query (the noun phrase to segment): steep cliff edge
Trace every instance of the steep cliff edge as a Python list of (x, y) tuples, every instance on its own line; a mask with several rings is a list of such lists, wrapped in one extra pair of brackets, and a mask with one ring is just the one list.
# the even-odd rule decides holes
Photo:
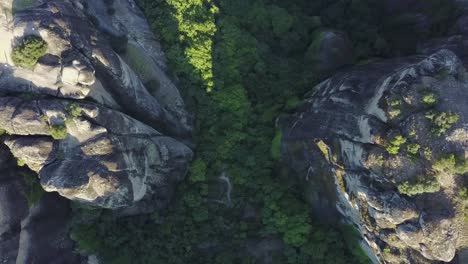
[[(0, 67), (0, 91), (2, 96), (0, 106), (0, 125), (6, 134), (5, 143), (20, 162), (39, 174), (43, 187), (49, 191), (56, 191), (68, 198), (111, 209), (127, 207), (151, 195), (159, 188), (161, 193), (170, 192), (172, 183), (182, 180), (193, 152), (181, 140), (186, 142), (190, 139), (191, 119), (184, 107), (178, 91), (163, 71), (164, 61), (161, 53), (149, 58), (155, 63), (146, 69), (150, 73), (156, 72), (166, 85), (158, 91), (171, 89), (172, 103), (156, 92), (152, 94), (131, 66), (125, 62), (124, 56), (128, 56), (129, 50), (116, 50), (116, 40), (107, 34), (98, 31), (85, 13), (86, 9), (80, 1), (33, 1), (25, 8), (20, 8), (17, 1), (4, 1), (3, 5), (10, 4), (12, 19), (5, 20), (3, 30), (11, 33), (1, 40), (4, 46), (11, 45), (11, 52), (3, 51), (6, 55)], [(131, 34), (136, 28), (127, 28), (119, 34), (128, 33), (117, 44), (139, 45), (143, 47), (159, 49), (148, 29), (145, 36)], [(145, 21), (138, 12), (128, 12), (126, 20), (138, 20), (137, 27)], [(121, 1), (128, 8), (131, 1)], [(126, 27), (136, 26), (127, 22)], [(37, 61), (29, 61), (31, 57)]]
[(26, 169), (18, 169), (16, 162), (6, 146), (1, 145), (0, 151), (0, 262), (8, 264), (13, 263), (50, 263), (53, 259), (52, 263), (84, 263), (84, 258), (74, 253), (74, 244), (68, 237), (68, 224), (71, 212), (68, 201), (59, 197), (56, 193), (43, 193), (38, 184), (34, 184), (36, 176)]
[[(81, 204), (116, 210), (124, 214), (148, 213), (166, 207), (177, 184), (184, 178), (193, 155), (190, 145), (192, 129), (192, 117), (187, 111), (178, 90), (166, 71), (164, 55), (142, 14), (131, 0), (113, 1), (113, 11), (124, 15), (108, 12), (103, 20), (99, 18), (99, 6), (108, 6), (108, 1), (31, 1), (1, 0), (0, 8), (0, 134), (2, 157), (1, 166), (9, 166), (1, 175), (0, 188), (0, 241), (0, 261), (6, 263), (43, 263), (54, 258), (58, 263), (77, 263), (82, 260), (73, 253), (73, 243), (68, 239), (69, 203), (57, 194)], [(28, 197), (28, 187), (34, 186), (33, 197)], [(28, 182), (23, 181), (20, 171), (28, 174)], [(54, 194), (40, 194), (41, 188)], [(43, 225), (45, 218), (52, 225)], [(48, 233), (38, 239), (38, 233)], [(98, 21), (107, 21), (107, 26)], [(34, 202), (26, 203), (34, 197)], [(19, 179), (13, 179), (15, 173)]]
[(282, 133), (282, 154), (287, 163), (300, 174), (305, 182), (323, 187), (311, 193), (316, 204), (334, 205), (347, 221), (355, 224), (364, 237), (363, 246), (378, 261), (388, 263), (425, 263), (450, 262), (454, 257), (457, 250), (467, 246), (456, 242), (460, 236), (465, 236), (463, 226), (463, 199), (459, 194), (465, 180), (462, 176), (468, 172), (468, 107), (466, 97), (468, 84), (467, 73), (461, 60), (451, 51), (442, 49), (428, 56), (404, 58), (359, 66), (338, 74), (318, 85), (309, 99), (300, 106), (294, 114), (280, 118), (279, 122)]

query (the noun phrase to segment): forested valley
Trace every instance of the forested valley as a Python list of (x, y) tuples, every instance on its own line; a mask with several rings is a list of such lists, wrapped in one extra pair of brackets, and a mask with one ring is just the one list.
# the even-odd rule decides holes
[[(284, 249), (275, 251), (274, 263), (371, 263), (359, 245), (360, 235), (353, 227), (323, 216), (310, 210), (301, 179), (282, 165), (280, 151), (281, 134), (275, 127), (276, 117), (293, 110), (307, 94), (313, 93), (313, 87), (339, 69), (322, 69), (317, 60), (321, 38), (326, 30), (337, 30), (348, 34), (353, 48), (349, 65), (364, 64), (384, 58), (415, 54), (417, 40), (433, 38), (446, 33), (447, 27), (456, 17), (456, 10), (445, 0), (431, 0), (427, 13), (435, 23), (429, 28), (421, 28), (411, 11), (397, 16), (389, 15), (382, 1), (364, 0), (288, 0), (137, 0), (146, 15), (168, 58), (168, 63), (188, 106), (195, 115), (196, 129), (194, 137), (196, 154), (185, 181), (178, 187), (174, 200), (166, 211), (145, 215), (117, 218), (105, 210), (75, 206), (76, 223), (72, 229), (72, 237), (85, 253), (99, 253), (105, 263), (255, 263), (255, 259), (249, 252), (249, 241), (282, 241)], [(96, 223), (84, 224), (78, 220), (88, 217), (98, 218)]]

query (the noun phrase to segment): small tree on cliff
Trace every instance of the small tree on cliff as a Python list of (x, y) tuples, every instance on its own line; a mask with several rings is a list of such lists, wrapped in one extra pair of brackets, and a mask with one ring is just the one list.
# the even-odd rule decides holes
[(12, 52), (12, 59), (15, 65), (18, 66), (29, 69), (32, 69), (37, 62), (39, 58), (46, 54), (47, 48), (47, 44), (42, 38), (35, 36), (30, 35), (24, 38), (21, 44), (14, 48)]

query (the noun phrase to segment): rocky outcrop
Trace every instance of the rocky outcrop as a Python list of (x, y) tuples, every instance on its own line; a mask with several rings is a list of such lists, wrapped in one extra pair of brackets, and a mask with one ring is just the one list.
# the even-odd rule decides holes
[[(2, 23), (2, 45), (16, 47), (27, 37), (33, 35), (43, 40), (47, 45), (47, 50), (32, 69), (15, 65), (7, 50), (1, 52), (7, 54), (0, 62), (0, 126), (6, 133), (3, 140), (19, 163), (27, 166), (39, 176), (42, 187), (48, 192), (56, 192), (69, 199), (95, 206), (112, 209), (125, 209), (133, 213), (147, 212), (164, 207), (170, 198), (175, 185), (184, 178), (192, 152), (186, 145), (190, 140), (192, 124), (179, 93), (166, 73), (164, 56), (141, 13), (132, 1), (112, 1), (115, 14), (107, 13), (102, 19), (99, 7), (109, 5), (109, 1), (52, 1), (30, 1), (28, 5), (21, 5), (16, 1), (1, 1), (4, 10), (11, 10), (10, 16), (4, 15)], [(131, 56), (142, 56), (147, 59), (144, 74)], [(148, 81), (160, 84), (157, 91), (152, 91)], [(116, 34), (120, 37), (117, 43)]]
[(82, 2), (84, 9), (88, 16), (94, 18), (99, 29), (103, 32), (107, 32), (112, 39), (121, 41), (120, 48), (122, 52), (122, 58), (135, 72), (142, 82), (149, 86), (149, 92), (160, 101), (161, 104), (170, 108), (174, 112), (185, 113), (185, 107), (180, 95), (174, 84), (165, 72), (167, 67), (166, 60), (161, 47), (153, 34), (142, 13), (133, 1), (119, 0), (115, 0), (110, 4), (105, 4), (106, 1), (98, 1), (86, 0)]
[[(17, 1), (0, 0), (0, 141), (0, 263), (87, 263), (84, 258), (76, 254), (73, 243), (68, 237), (70, 213), (69, 199), (77, 203), (114, 210), (115, 215), (149, 213), (166, 207), (176, 186), (184, 177), (193, 154), (189, 146), (191, 138), (192, 120), (177, 89), (166, 71), (164, 55), (141, 12), (131, 0), (105, 1), (49, 0)], [(14, 63), (12, 52), (31, 36), (44, 42), (48, 48), (32, 68)], [(102, 19), (99, 8), (111, 2), (114, 6), (114, 15), (108, 14)]]
[(53, 193), (42, 193), (32, 185), (27, 184), (26, 179), (34, 180), (36, 176), (27, 170), (17, 168), (15, 161), (5, 146), (0, 146), (0, 245), (0, 263), (16, 263), (22, 264), (37, 263), (85, 263), (81, 257), (74, 253), (73, 243), (69, 238), (67, 232), (67, 225), (69, 224), (70, 212), (68, 201)]
[[(144, 199), (150, 200), (157, 206), (165, 203), (166, 196), (172, 186), (183, 178), (191, 153), (190, 149), (183, 144), (162, 134), (122, 113), (90, 104), (70, 102), (56, 99), (28, 100), (15, 97), (2, 97), (0, 101), (0, 124), (10, 136), (6, 137), (5, 142), (15, 157), (20, 160), (39, 175), (42, 185), (46, 191), (56, 191), (63, 196), (74, 200), (86, 202), (96, 206), (113, 209), (128, 207)], [(163, 199), (160, 204), (157, 199)]]
[[(7, 54), (6, 63), (2, 65), (2, 77), (0, 81), (4, 91), (13, 92), (38, 92), (66, 98), (81, 99), (90, 99), (113, 108), (121, 108), (136, 118), (150, 124), (159, 130), (171, 135), (181, 138), (189, 138), (191, 127), (191, 118), (187, 113), (180, 95), (161, 67), (146, 68), (147, 74), (153, 74), (156, 70), (159, 78), (166, 80), (159, 90), (164, 90), (164, 94), (170, 94), (172, 101), (158, 93), (151, 94), (143, 83), (149, 80), (141, 80), (137, 73), (139, 69), (128, 64), (124, 60), (125, 54), (117, 54), (103, 34), (97, 30), (86, 15), (83, 5), (78, 1), (37, 1), (37, 6), (17, 11), (8, 25), (10, 29), (6, 30), (12, 37), (2, 41), (10, 41), (12, 46), (17, 45), (25, 36), (34, 35), (41, 37), (48, 45), (47, 55), (42, 58), (32, 72), (28, 70), (7, 67), (12, 61)], [(135, 46), (141, 45), (147, 47), (143, 54), (151, 53), (150, 47), (155, 46), (155, 50), (159, 49), (159, 45), (154, 41), (154, 37), (147, 29), (146, 34), (153, 37), (153, 42), (135, 38), (129, 43)], [(129, 32), (141, 31), (130, 26), (139, 26), (145, 21), (136, 13), (129, 12), (126, 16), (140, 21), (140, 25), (127, 24)], [(165, 63), (159, 50), (159, 55), (151, 57), (153, 61), (160, 59)], [(127, 45), (127, 39), (120, 40), (122, 45)], [(112, 38), (112, 44), (117, 41)], [(142, 51), (138, 50), (141, 56)]]
[(314, 92), (293, 114), (280, 117), (278, 122), (282, 132), (282, 159), (303, 178), (304, 182), (316, 187), (315, 204), (335, 205), (338, 212), (359, 229), (366, 244), (372, 249), (374, 262), (393, 263), (433, 263), (451, 261), (461, 246), (457, 239), (462, 235), (463, 208), (458, 196), (458, 183), (466, 172), (468, 149), (468, 106), (466, 102), (468, 80), (465, 65), (456, 54), (446, 49), (433, 49), (431, 54), (391, 60), (358, 66), (338, 74), (315, 87)]

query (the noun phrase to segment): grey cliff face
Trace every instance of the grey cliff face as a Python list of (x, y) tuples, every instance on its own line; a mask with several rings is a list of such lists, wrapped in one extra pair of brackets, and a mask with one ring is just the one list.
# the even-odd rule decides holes
[[(336, 75), (318, 85), (311, 96), (291, 115), (281, 117), (278, 122), (282, 132), (282, 155), (286, 163), (303, 176), (303, 180), (316, 187), (314, 205), (336, 206), (337, 211), (360, 230), (363, 236), (363, 246), (376, 262), (393, 263), (427, 263), (450, 262), (466, 241), (459, 241), (458, 237), (465, 236), (462, 207), (457, 194), (462, 175), (466, 173), (466, 160), (468, 153), (468, 106), (466, 98), (468, 83), (466, 68), (458, 56), (450, 50), (440, 49), (428, 55), (379, 62), (355, 67)], [(424, 184), (425, 191), (408, 192), (404, 185), (429, 182), (431, 189)], [(440, 165), (442, 160), (451, 154), (458, 161), (452, 166)]]
[[(166, 72), (165, 59), (142, 14), (131, 0), (114, 1), (116, 12), (127, 14), (118, 18), (105, 17), (105, 21), (112, 21), (108, 28), (97, 27), (90, 21), (104, 1), (61, 1), (31, 1), (27, 7), (14, 0), (1, 0), (0, 6), (4, 11), (0, 17), (0, 120), (2, 145), (0, 149), (0, 239), (0, 263), (85, 263), (86, 260), (74, 253), (74, 246), (68, 235), (70, 212), (69, 202), (61, 196), (82, 204), (116, 210), (121, 214), (147, 213), (166, 207), (177, 184), (184, 178), (193, 153), (186, 144), (190, 142), (192, 122), (178, 91)], [(47, 45), (46, 52), (31, 69), (13, 64), (12, 52), (24, 39), (31, 36), (40, 37)], [(123, 50), (110, 45), (118, 35)], [(25, 182), (21, 174), (29, 175), (32, 182)], [(138, 61), (148, 66), (144, 68), (137, 65)], [(41, 188), (48, 192), (41, 195)], [(139, 61), (143, 57), (146, 61)]]
[[(164, 200), (159, 204), (157, 199), (153, 199), (153, 193), (165, 192), (182, 179), (192, 154), (189, 148), (177, 141), (160, 133), (128, 116), (116, 111), (90, 104), (73, 103), (55, 99), (32, 100), (30, 101), (13, 97), (2, 97), (0, 103), (5, 107), (0, 110), (1, 125), (10, 136), (6, 136), (5, 143), (17, 159), (23, 161), (28, 167), (39, 175), (41, 183), (46, 191), (55, 191), (67, 198), (106, 208), (114, 209), (128, 207), (144, 199), (156, 200), (156, 205), (164, 204), (167, 197), (159, 197)], [(51, 127), (63, 125), (67, 136), (60, 140), (55, 140), (51, 135)], [(74, 117), (67, 113), (67, 106), (72, 105), (81, 111), (80, 115)], [(13, 112), (15, 117), (10, 116)]]
[[(126, 209), (132, 213), (147, 212), (165, 207), (176, 184), (184, 178), (192, 152), (185, 144), (189, 142), (192, 128), (192, 118), (187, 112), (177, 89), (166, 73), (165, 59), (141, 12), (132, 1), (113, 1), (116, 12), (126, 14), (121, 16), (102, 15), (99, 10), (104, 1), (33, 1), (30, 6), (19, 8), (16, 1), (1, 1), (2, 7), (13, 12), (3, 15), (1, 28), (3, 55), (0, 61), (0, 127), (5, 131), (4, 142), (16, 159), (38, 174), (42, 187), (49, 192), (57, 192), (66, 198), (90, 205), (111, 209)], [(31, 69), (14, 65), (10, 51), (18, 46), (25, 38), (31, 36), (40, 37), (47, 45), (46, 52)], [(146, 60), (143, 67), (134, 64), (142, 57)], [(114, 46), (117, 41), (120, 47)]]
[[(2, 144), (0, 150), (0, 263), (86, 263), (86, 259), (76, 254), (73, 243), (68, 236), (70, 213), (69, 201), (61, 196), (82, 204), (115, 210), (121, 215), (146, 213), (165, 208), (172, 196), (175, 186), (184, 178), (193, 153), (187, 145), (191, 139), (192, 120), (176, 87), (166, 72), (164, 55), (141, 12), (131, 0), (116, 0), (113, 5), (117, 13), (126, 15), (100, 18), (99, 7), (104, 5), (104, 1), (30, 1), (26, 4), (11, 0), (1, 0), (0, 32), (0, 127)], [(47, 44), (46, 52), (31, 69), (13, 63), (12, 51), (30, 36), (36, 36)], [(111, 23), (98, 27), (90, 21), (94, 19)], [(122, 49), (112, 46), (118, 37)], [(135, 62), (143, 63), (146, 67), (142, 67)]]
[(24, 196), (32, 191), (25, 182), (26, 176), (33, 180), (36, 176), (26, 169), (18, 169), (16, 162), (6, 146), (2, 145), (0, 149), (0, 251), (0, 263), (22, 263), (85, 263), (83, 258), (74, 252), (74, 246), (68, 235), (68, 226), (71, 211), (67, 200), (61, 198), (55, 193), (49, 193), (43, 194), (39, 201), (33, 204)]
[[(20, 91), (40, 92), (60, 97), (75, 99), (92, 99), (107, 106), (114, 108), (121, 107), (126, 112), (164, 132), (179, 137), (188, 137), (191, 130), (191, 119), (184, 108), (183, 102), (176, 88), (164, 72), (160, 65), (165, 61), (157, 62), (162, 55), (151, 57), (147, 64), (152, 65), (142, 69), (133, 70), (131, 63), (127, 63), (126, 58), (130, 56), (134, 60), (140, 59), (132, 57), (144, 57), (152, 51), (146, 50), (154, 45), (158, 49), (159, 45), (154, 41), (154, 37), (147, 29), (146, 34), (153, 38), (149, 40), (128, 35), (129, 42), (120, 39), (120, 45), (124, 45), (128, 53), (120, 55), (116, 53), (102, 33), (96, 29), (85, 14), (86, 10), (76, 1), (44, 1), (44, 4), (16, 12), (13, 19), (10, 23), (11, 45), (15, 47), (25, 36), (34, 35), (41, 37), (48, 45), (47, 56), (43, 57), (33, 71), (6, 67), (0, 83), (13, 92), (18, 91), (18, 79), (24, 79), (24, 85)], [(152, 95), (142, 83), (151, 80), (161, 83), (156, 92)], [(141, 71), (145, 71), (150, 76), (140, 80), (138, 75)], [(11, 59), (7, 55), (6, 61), (11, 65)], [(162, 93), (168, 94), (163, 97)], [(129, 1), (119, 1), (125, 3)]]

